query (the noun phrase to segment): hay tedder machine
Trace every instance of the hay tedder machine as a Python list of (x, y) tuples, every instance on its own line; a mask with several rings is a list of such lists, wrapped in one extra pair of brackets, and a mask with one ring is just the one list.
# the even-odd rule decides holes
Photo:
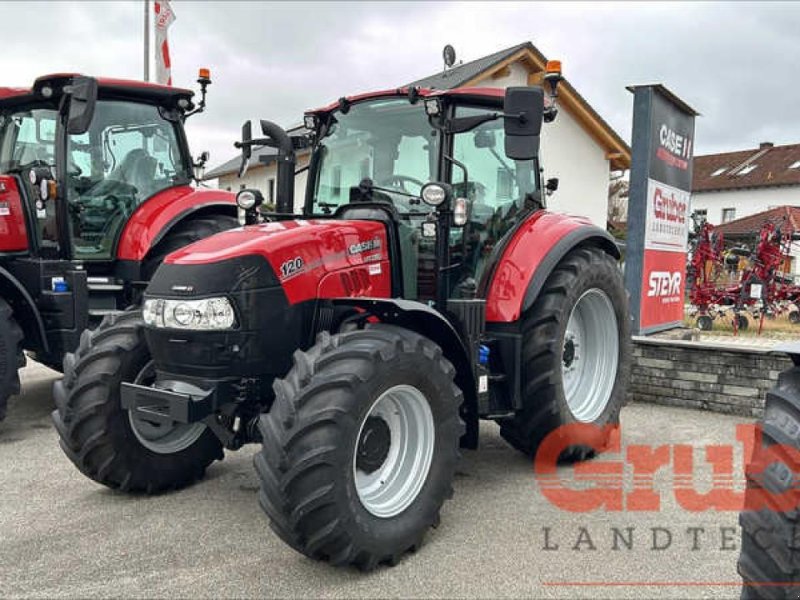
[[(786, 312), (790, 321), (794, 323), (800, 322), (798, 303), (800, 299), (800, 286), (794, 284), (784, 271), (789, 262), (793, 233), (786, 225), (767, 222), (761, 227), (753, 251), (735, 248), (725, 252), (723, 234), (706, 221), (698, 227), (691, 249), (690, 263), (688, 267), (689, 299), (696, 313), (696, 324), (700, 330), (711, 330), (715, 319), (731, 314), (734, 332), (749, 327), (748, 315), (759, 322), (759, 334), (764, 320)], [(731, 280), (730, 273), (734, 273), (735, 279)]]
[(0, 88), (0, 419), (4, 418), (8, 397), (20, 391), (18, 369), (25, 364), (25, 350), (44, 364), (60, 370), (64, 356), (77, 348), (81, 333), (108, 315), (138, 304), (148, 281), (167, 254), (189, 243), (237, 225), (235, 197), (228, 193), (191, 187), (195, 169), (182, 125), (188, 116), (203, 111), (209, 75), (203, 70), (199, 79), (203, 99), (194, 106), (190, 90), (129, 81), (62, 74), (39, 77), (30, 88)]
[[(304, 115), (308, 134), (292, 137), (272, 122), (260, 121), (261, 137), (253, 138), (250, 123), (245, 124), (240, 146), (245, 166), (255, 146), (273, 146), (278, 159), (277, 212), (262, 212), (260, 192), (244, 189), (236, 198), (250, 225), (210, 237), (169, 255), (149, 282), (142, 308), (116, 315), (82, 336), (78, 351), (65, 360), (65, 378), (55, 384), (55, 422), (64, 452), (86, 477), (125, 492), (155, 493), (192, 484), (227, 450), (259, 443), (255, 466), (260, 484), (259, 501), (277, 535), (295, 550), (316, 559), (367, 569), (397, 560), (420, 545), (427, 529), (438, 524), (441, 505), (450, 497), (460, 447), (477, 447), (479, 418), (497, 421), (504, 439), (531, 457), (546, 437), (557, 445), (554, 460), (579, 460), (603, 449), (619, 420), (630, 368), (630, 323), (617, 246), (607, 233), (584, 219), (547, 212), (541, 183), (539, 143), (542, 124), (555, 118), (560, 65), (549, 63), (544, 87), (466, 88), (445, 91), (405, 88), (348, 97)], [(292, 216), (296, 150), (311, 149), (303, 213)]]

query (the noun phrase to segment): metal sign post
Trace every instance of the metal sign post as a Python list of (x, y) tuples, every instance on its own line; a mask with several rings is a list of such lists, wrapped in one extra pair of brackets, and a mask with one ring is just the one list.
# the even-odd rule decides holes
[(628, 212), (628, 231), (626, 243), (625, 281), (630, 297), (634, 334), (647, 334), (681, 325), (683, 321), (687, 248), (690, 223), (690, 202), (694, 138), (694, 120), (698, 113), (661, 84), (628, 87), (634, 95), (634, 107), (632, 141), (632, 158)]

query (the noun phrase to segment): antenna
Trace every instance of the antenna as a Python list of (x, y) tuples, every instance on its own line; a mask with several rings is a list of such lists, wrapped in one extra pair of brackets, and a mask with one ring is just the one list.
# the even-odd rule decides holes
[(455, 63), (456, 59), (456, 55), (455, 50), (453, 46), (447, 43), (443, 49), (442, 55), (445, 67), (445, 71), (452, 67)]

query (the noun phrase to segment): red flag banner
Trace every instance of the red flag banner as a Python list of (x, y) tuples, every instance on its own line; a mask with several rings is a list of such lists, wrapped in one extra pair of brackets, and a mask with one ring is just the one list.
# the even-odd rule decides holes
[(170, 53), (168, 39), (168, 28), (176, 19), (174, 12), (168, 0), (156, 0), (154, 4), (155, 38), (156, 82), (163, 85), (172, 85)]

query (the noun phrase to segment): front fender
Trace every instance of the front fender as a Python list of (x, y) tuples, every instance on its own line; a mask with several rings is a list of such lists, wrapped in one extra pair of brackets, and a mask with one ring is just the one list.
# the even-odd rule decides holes
[(216, 209), (223, 213), (235, 216), (236, 212), (235, 196), (231, 193), (222, 190), (196, 189), (186, 185), (165, 190), (150, 198), (137, 207), (122, 230), (117, 248), (117, 258), (121, 260), (142, 261), (151, 248), (155, 246), (171, 228), (188, 216), (200, 211), (212, 212)]
[(596, 245), (616, 258), (620, 258), (620, 253), (611, 234), (582, 218), (540, 211), (533, 214), (515, 230), (497, 262), (487, 289), (486, 317), (488, 322), (507, 323), (517, 321), (525, 310), (530, 308), (543, 287), (545, 281), (555, 267), (568, 252), (579, 245)]

